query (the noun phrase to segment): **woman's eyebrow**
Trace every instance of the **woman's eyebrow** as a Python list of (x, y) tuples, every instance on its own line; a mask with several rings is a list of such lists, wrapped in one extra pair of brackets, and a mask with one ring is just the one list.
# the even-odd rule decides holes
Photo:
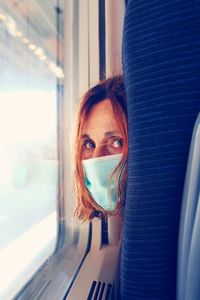
[(105, 138), (106, 137), (108, 137), (118, 134), (120, 134), (120, 131), (116, 130), (112, 131), (109, 131), (104, 133)]
[(87, 134), (82, 134), (81, 137), (83, 139), (87, 139), (85, 138), (89, 139), (91, 137)]
[[(109, 137), (117, 134), (121, 135), (120, 131), (119, 130), (116, 130), (112, 131), (108, 131), (104, 133), (105, 138), (106, 137)], [(87, 134), (85, 133), (81, 135), (81, 138), (84, 139), (90, 139), (90, 136)]]

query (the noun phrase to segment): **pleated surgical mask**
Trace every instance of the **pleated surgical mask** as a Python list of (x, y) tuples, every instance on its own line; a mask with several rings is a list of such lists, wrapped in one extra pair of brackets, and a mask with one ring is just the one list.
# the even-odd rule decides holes
[(123, 154), (117, 154), (115, 155), (111, 155), (88, 159), (82, 161), (85, 174), (85, 184), (95, 202), (104, 209), (110, 211), (114, 210), (118, 201), (117, 196), (116, 186), (114, 176), (110, 177), (120, 162)]

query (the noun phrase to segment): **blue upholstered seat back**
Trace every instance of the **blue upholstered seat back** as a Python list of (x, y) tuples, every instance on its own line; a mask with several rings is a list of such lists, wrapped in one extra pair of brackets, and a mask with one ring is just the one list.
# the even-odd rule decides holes
[(123, 41), (123, 68), (127, 93), (128, 108), (129, 142), (128, 176), (123, 233), (121, 267), (121, 300), (153, 299), (172, 300), (176, 298), (176, 276), (178, 232), (182, 194), (190, 142), (195, 120), (200, 109), (200, 1), (177, 0), (129, 0), (125, 15)]

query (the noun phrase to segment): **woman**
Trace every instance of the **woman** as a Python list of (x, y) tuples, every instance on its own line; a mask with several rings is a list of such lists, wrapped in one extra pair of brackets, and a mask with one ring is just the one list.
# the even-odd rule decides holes
[(127, 133), (127, 110), (125, 90), (122, 75), (118, 75), (101, 82), (89, 90), (84, 96), (82, 100), (78, 111), (76, 132), (75, 139), (75, 186), (78, 203), (75, 214), (78, 219), (84, 221), (91, 219), (95, 216), (99, 215), (121, 215), (124, 202), (124, 197), (127, 172), (128, 138)]

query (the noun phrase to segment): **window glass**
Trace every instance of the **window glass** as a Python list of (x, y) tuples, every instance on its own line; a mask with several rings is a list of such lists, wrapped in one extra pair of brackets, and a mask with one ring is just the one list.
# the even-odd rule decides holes
[(53, 252), (56, 246), (58, 221), (57, 210), (58, 184), (58, 135), (57, 131), (58, 125), (57, 106), (58, 88), (64, 76), (62, 66), (62, 36), (59, 31), (58, 20), (62, 11), (61, 2), (54, 0), (24, 0), (20, 1), (14, 0), (1, 0), (0, 5), (0, 44), (1, 50), (0, 63), (1, 67), (0, 78), (0, 267), (0, 299), (11, 299), (22, 286), (32, 277), (35, 272)]

